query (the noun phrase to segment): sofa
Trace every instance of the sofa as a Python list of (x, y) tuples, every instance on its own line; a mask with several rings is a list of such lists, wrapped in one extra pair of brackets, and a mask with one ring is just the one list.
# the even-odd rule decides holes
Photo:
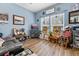
[(0, 47), (0, 56), (3, 56), (6, 52), (10, 52), (12, 55), (12, 51), (16, 50), (21, 48), (23, 44), (17, 40), (10, 40), (3, 42), (2, 47)]

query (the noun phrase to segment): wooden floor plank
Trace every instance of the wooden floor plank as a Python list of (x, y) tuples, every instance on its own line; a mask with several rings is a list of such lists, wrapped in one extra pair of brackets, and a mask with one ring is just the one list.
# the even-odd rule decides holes
[(29, 39), (25, 41), (23, 46), (25, 47), (23, 48), (30, 48), (33, 52), (39, 56), (79, 56), (79, 49), (71, 49), (65, 48), (61, 46), (57, 45), (59, 44), (52, 43), (46, 40), (38, 39)]

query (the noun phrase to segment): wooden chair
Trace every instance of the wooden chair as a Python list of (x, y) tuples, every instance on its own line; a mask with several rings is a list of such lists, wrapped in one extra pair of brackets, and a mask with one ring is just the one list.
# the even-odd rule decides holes
[(51, 35), (49, 37), (50, 41), (52, 41), (56, 43), (58, 43), (60, 38), (60, 29), (57, 25), (57, 27), (55, 26), (53, 31)]
[(50, 41), (49, 39), (50, 42), (58, 43), (60, 38), (60, 36), (57, 32), (57, 34), (54, 34), (50, 36), (49, 37)]
[(64, 33), (64, 38), (63, 36), (65, 48), (69, 47), (68, 46), (69, 41), (70, 42), (72, 36), (72, 32), (68, 29), (66, 29), (66, 31)]

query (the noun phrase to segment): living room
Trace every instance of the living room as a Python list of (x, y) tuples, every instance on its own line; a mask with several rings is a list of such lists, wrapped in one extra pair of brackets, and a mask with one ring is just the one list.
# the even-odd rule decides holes
[(79, 49), (78, 51), (79, 45), (79, 41), (78, 37), (79, 33), (79, 3), (0, 3), (0, 56), (79, 56)]

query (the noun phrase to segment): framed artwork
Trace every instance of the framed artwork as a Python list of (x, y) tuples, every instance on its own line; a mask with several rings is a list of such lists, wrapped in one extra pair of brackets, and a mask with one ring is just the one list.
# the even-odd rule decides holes
[(46, 10), (45, 14), (46, 12), (46, 14), (50, 14), (55, 12), (55, 9), (53, 8)]
[(74, 11), (70, 12), (69, 13), (69, 24), (75, 24), (79, 23), (79, 10)]
[(24, 25), (25, 23), (25, 18), (23, 16), (13, 15), (13, 24), (16, 25)]
[(8, 14), (4, 14), (0, 13), (0, 23), (4, 23), (8, 22)]

